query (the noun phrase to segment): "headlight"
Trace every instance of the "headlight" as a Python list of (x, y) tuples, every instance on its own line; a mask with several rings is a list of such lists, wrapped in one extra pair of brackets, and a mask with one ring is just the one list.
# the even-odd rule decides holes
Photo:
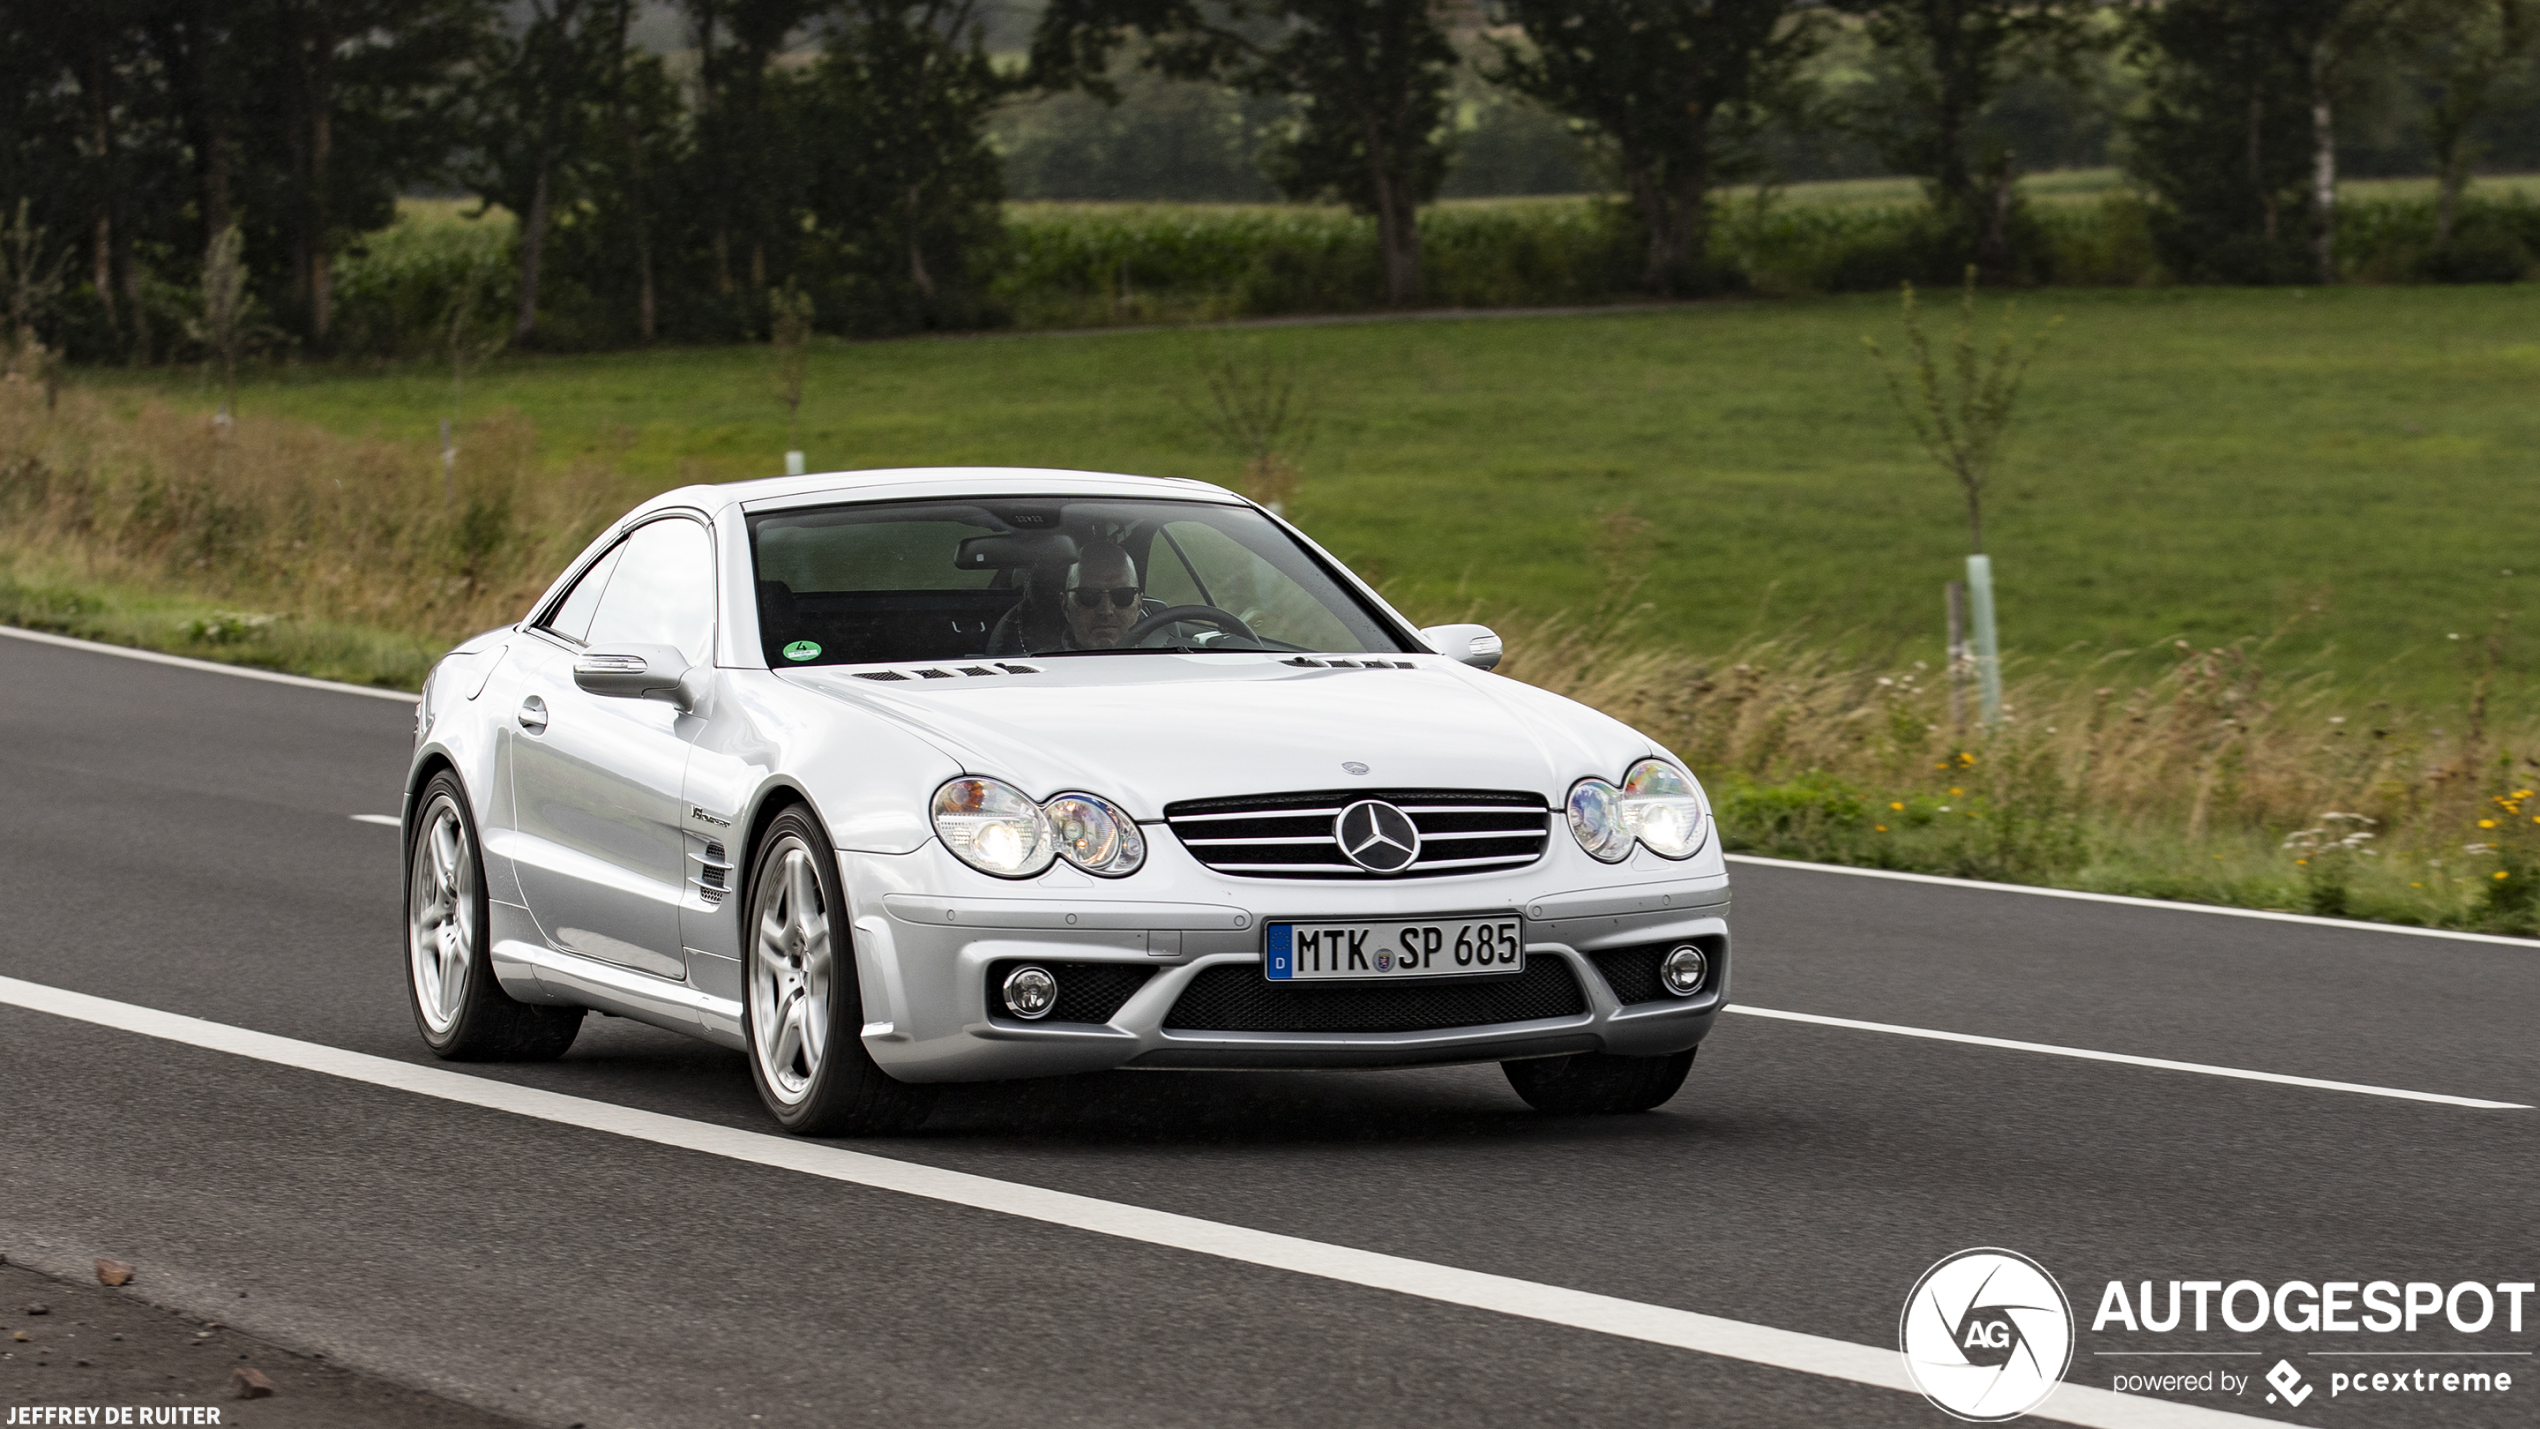
[(1637, 763), (1627, 772), (1622, 789), (1622, 816), (1640, 842), (1662, 857), (1681, 860), (1700, 850), (1706, 836), (1706, 822), (1701, 802), (1687, 776), (1663, 760), (1649, 759)]
[(1627, 856), (1635, 840), (1668, 859), (1688, 858), (1703, 846), (1708, 831), (1702, 804), (1690, 781), (1679, 769), (1663, 760), (1647, 759), (1632, 765), (1620, 787), (1599, 778), (1582, 779), (1569, 792), (1568, 815), (1573, 834), (1585, 852), (1604, 862), (1618, 862)]
[(1142, 834), (1133, 819), (1094, 795), (1074, 793), (1058, 795), (1044, 807), (1053, 831), (1058, 854), (1073, 865), (1097, 876), (1120, 877), (1138, 870), (1145, 853)]
[(1621, 791), (1605, 780), (1590, 778), (1575, 784), (1567, 800), (1569, 824), (1581, 848), (1600, 861), (1617, 862), (1628, 855), (1633, 835), (1623, 819)]
[(1034, 876), (1048, 868), (1055, 855), (1050, 821), (1039, 806), (1013, 787), (996, 780), (966, 776), (949, 781), (938, 790), (932, 802), (932, 822), (937, 833), (955, 855), (973, 867), (996, 876), (1014, 878)]

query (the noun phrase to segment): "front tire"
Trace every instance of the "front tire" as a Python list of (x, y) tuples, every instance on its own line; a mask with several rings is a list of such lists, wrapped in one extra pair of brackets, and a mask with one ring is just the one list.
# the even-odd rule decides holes
[(747, 964), (743, 1027), (754, 1082), (768, 1110), (788, 1132), (807, 1136), (867, 1136), (910, 1132), (923, 1122), (934, 1102), (934, 1088), (897, 1082), (881, 1069), (861, 1042), (862, 1006), (851, 933), (834, 850), (809, 810), (796, 805), (773, 819), (753, 861), (742, 931)]
[(446, 770), (429, 779), (416, 799), (420, 811), (410, 826), (406, 877), (408, 983), (411, 1008), (424, 1041), (439, 1058), (464, 1061), (549, 1060), (561, 1056), (575, 1039), (584, 1014), (582, 1008), (529, 1005), (514, 1000), (502, 990), (491, 968), (487, 888), (477, 831), (465, 792), (457, 778)]
[(1537, 1111), (1561, 1115), (1610, 1114), (1650, 1110), (1670, 1100), (1682, 1086), (1694, 1061), (1696, 1048), (1659, 1056), (1629, 1056), (1595, 1053), (1503, 1062), (1504, 1073), (1516, 1093)]

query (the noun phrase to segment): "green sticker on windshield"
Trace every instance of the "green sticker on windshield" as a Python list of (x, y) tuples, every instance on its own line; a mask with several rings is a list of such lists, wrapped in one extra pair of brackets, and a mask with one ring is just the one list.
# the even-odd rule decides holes
[(786, 659), (799, 662), (814, 659), (822, 653), (822, 647), (816, 642), (802, 640), (790, 643), (783, 648), (782, 653)]

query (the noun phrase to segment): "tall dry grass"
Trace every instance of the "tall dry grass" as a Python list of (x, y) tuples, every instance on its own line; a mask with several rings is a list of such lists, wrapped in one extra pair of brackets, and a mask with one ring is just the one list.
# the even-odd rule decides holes
[[(2500, 719), (2480, 693), (2460, 710), (2411, 710), (2362, 701), (2321, 675), (2270, 669), (2268, 642), (2159, 650), (2011, 672), (2003, 727), (1985, 736), (1953, 724), (1946, 684), (1919, 664), (1886, 668), (1801, 641), (1758, 639), (1709, 655), (1654, 639), (1631, 583), (1652, 557), (1650, 525), (1627, 510), (1607, 514), (1597, 559), (1616, 576), (1597, 610), (1575, 618), (1508, 622), (1508, 674), (1607, 710), (1676, 748), (1711, 787), (1731, 846), (1790, 857), (2500, 931), (2540, 931), (2540, 730), (2526, 714)], [(0, 381), (0, 620), (411, 688), (433, 657), (462, 635), (515, 619), (576, 550), (644, 491), (599, 460), (559, 468), (537, 461), (527, 420), (499, 415), (470, 430), (449, 473), (430, 448), (337, 437), (310, 426), (249, 415), (230, 425), (161, 405), (121, 412), (95, 395)]]
[(0, 552), (10, 607), (0, 618), (94, 624), (112, 615), (91, 591), (141, 591), (217, 608), (189, 616), (169, 632), (239, 657), (285, 663), (330, 632), (389, 632), (405, 652), (371, 678), (413, 680), (436, 651), (468, 633), (514, 619), (572, 555), (631, 500), (614, 472), (588, 463), (557, 470), (537, 462), (530, 422), (506, 413), (473, 424), (450, 468), (425, 447), (341, 437), (306, 424), (245, 414), (231, 422), (154, 403), (124, 414), (96, 395), (66, 390), (54, 401), (28, 383), (0, 383)]
[(1919, 664), (1884, 669), (1811, 646), (1758, 638), (1717, 656), (1666, 649), (1638, 636), (1634, 619), (1542, 621), (1511, 631), (1505, 673), (1592, 704), (1648, 731), (1684, 756), (1712, 788), (1731, 845), (1789, 857), (2517, 933), (2540, 930), (2539, 726), (2525, 716), (2501, 725), (2480, 693), (2463, 710), (2411, 710), (2356, 700), (2324, 675), (2273, 672), (2268, 641), (2130, 652), (2074, 668), (2034, 668), (2008, 681), (2005, 724), (1990, 734), (1952, 724), (1946, 679)]

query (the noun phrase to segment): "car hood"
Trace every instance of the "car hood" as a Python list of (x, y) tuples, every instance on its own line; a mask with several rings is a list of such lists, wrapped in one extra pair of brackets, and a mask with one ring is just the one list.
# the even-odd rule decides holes
[(1405, 668), (1300, 668), (1271, 656), (1161, 653), (1036, 660), (1033, 674), (977, 673), (994, 667), (955, 664), (923, 667), (947, 673), (932, 679), (907, 666), (877, 680), (878, 672), (817, 669), (782, 671), (785, 681), (881, 714), (942, 748), (970, 772), (1005, 779), (1037, 799), (1076, 789), (1112, 798), (1140, 820), (1161, 819), (1165, 805), (1185, 799), (1342, 788), (1486, 788), (1536, 791), (1556, 804), (1575, 779), (1593, 774), (1613, 779), (1655, 746), (1628, 726), (1568, 700), (1435, 657), (1412, 657)]

